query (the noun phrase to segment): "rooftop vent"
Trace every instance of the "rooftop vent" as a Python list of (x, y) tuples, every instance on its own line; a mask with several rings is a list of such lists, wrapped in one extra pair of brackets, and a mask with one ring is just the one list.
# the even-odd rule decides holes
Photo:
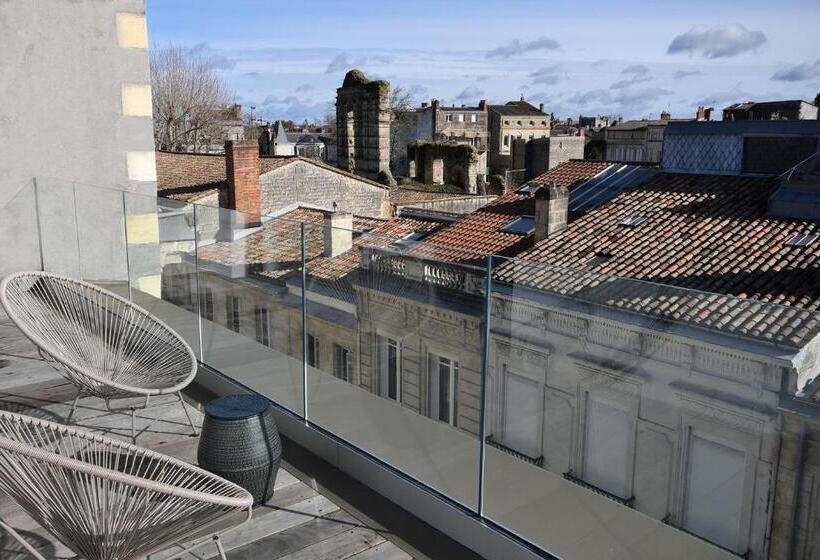
[(500, 228), (498, 231), (506, 233), (521, 235), (530, 235), (534, 233), (535, 227), (535, 218), (532, 216), (523, 216), (518, 218), (506, 225)]
[(816, 240), (817, 236), (810, 234), (797, 234), (787, 241), (786, 245), (790, 246), (803, 247), (808, 246)]
[(590, 268), (606, 263), (612, 256), (610, 252), (606, 251), (596, 251), (590, 259), (587, 264)]
[(621, 225), (629, 227), (633, 227), (638, 225), (644, 221), (644, 218), (640, 216), (629, 216), (621, 221), (620, 224)]

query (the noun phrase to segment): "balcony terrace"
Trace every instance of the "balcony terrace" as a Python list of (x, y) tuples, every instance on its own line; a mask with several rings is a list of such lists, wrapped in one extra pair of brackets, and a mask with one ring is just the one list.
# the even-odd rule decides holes
[[(357, 485), (345, 482), (329, 468), (322, 469), (323, 462), (309, 455), (291, 442), (285, 441), (288, 456), (278, 474), (273, 498), (255, 509), (251, 522), (226, 535), (223, 541), (230, 560), (252, 560), (260, 557), (287, 560), (303, 559), (398, 560), (428, 557), (430, 546), (422, 544), (427, 553), (417, 550), (405, 538), (412, 531), (429, 535), (433, 528), (416, 528), (405, 514), (384, 508), (363, 512), (350, 504), (379, 501), (378, 497)], [(75, 394), (75, 387), (52, 369), (0, 308), (0, 410), (24, 414), (49, 421), (64, 422)], [(158, 416), (150, 412), (138, 417), (139, 445), (196, 464), (198, 439), (190, 436), (187, 421), (179, 407), (162, 407)], [(18, 531), (47, 559), (68, 558), (71, 552), (41, 528), (9, 499), (3, 495), (0, 499), (0, 518)], [(101, 399), (83, 398), (72, 421), (82, 429), (127, 440), (131, 429), (129, 415), (108, 413)], [(27, 560), (31, 557), (0, 528), (0, 557), (4, 560)], [(441, 536), (438, 552), (471, 557), (470, 553)], [(207, 547), (180, 558), (211, 558), (214, 551)], [(171, 551), (153, 556), (156, 560), (173, 557)], [(201, 413), (195, 412), (195, 423), (201, 425)], [(378, 511), (380, 520), (372, 520), (373, 511)], [(396, 534), (390, 526), (403, 524)]]

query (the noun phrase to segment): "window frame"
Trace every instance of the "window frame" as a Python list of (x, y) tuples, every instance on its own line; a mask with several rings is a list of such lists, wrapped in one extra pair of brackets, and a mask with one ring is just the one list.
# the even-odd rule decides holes
[(340, 344), (334, 343), (333, 346), (333, 373), (335, 377), (347, 382), (352, 382), (353, 378), (353, 352)]
[[(382, 397), (400, 403), (402, 402), (402, 345), (400, 339), (387, 334), (376, 333), (376, 349), (378, 369), (378, 394)], [(395, 398), (391, 397), (389, 389), (390, 372), (384, 368), (388, 368), (390, 359), (389, 350), (392, 347), (395, 351), (395, 359), (396, 363), (395, 370)], [(387, 379), (387, 383), (383, 382)]]
[(240, 297), (229, 292), (226, 296), (226, 322), (229, 330), (237, 333), (241, 333), (241, 313), (242, 303)]
[[(436, 421), (448, 424), (454, 427), (458, 427), (458, 396), (460, 362), (456, 359), (448, 355), (430, 350), (427, 351), (427, 416)], [(447, 420), (442, 420), (440, 407), (441, 401), (441, 368), (444, 361), (449, 362), (447, 380), (449, 400), (447, 404)], [(432, 383), (433, 373), (432, 368), (434, 361), (437, 372), (439, 383), (436, 388), (437, 402), (437, 413), (433, 415), (433, 394), (434, 388)]]
[(319, 338), (315, 335), (309, 332), (305, 335), (307, 336), (306, 347), (307, 350), (305, 358), (307, 365), (316, 369), (320, 369), (320, 345)]
[(270, 311), (266, 306), (257, 306), (254, 307), (254, 318), (256, 339), (259, 343), (269, 347), (271, 346), (271, 334)]

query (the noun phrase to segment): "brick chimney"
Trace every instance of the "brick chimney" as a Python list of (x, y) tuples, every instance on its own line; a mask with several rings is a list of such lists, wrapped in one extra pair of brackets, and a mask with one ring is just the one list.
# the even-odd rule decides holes
[(568, 220), (568, 210), (569, 194), (567, 188), (557, 186), (553, 183), (549, 185), (544, 185), (535, 192), (535, 243), (539, 242), (566, 228)]
[(353, 245), (353, 217), (351, 213), (335, 212), (325, 214), (323, 231), (324, 247), (323, 255), (327, 257), (335, 257), (351, 249)]
[(253, 140), (245, 140), (239, 141), (229, 140), (225, 142), (228, 207), (243, 214), (237, 215), (237, 223), (249, 227), (258, 226), (261, 222), (260, 182), (259, 149), (257, 141)]

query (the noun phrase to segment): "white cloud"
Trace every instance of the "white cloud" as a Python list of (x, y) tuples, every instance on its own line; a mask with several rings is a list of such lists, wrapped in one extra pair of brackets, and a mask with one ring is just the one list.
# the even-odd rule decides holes
[(636, 74), (631, 78), (625, 80), (621, 80), (614, 83), (610, 85), (610, 89), (621, 89), (626, 88), (631, 86), (653, 80), (650, 76), (640, 75)]
[(684, 78), (703, 74), (703, 72), (699, 70), (677, 70), (673, 75), (674, 80), (679, 80)]
[(377, 55), (363, 55), (351, 56), (346, 53), (340, 53), (333, 58), (329, 63), (325, 71), (326, 74), (350, 70), (356, 67), (377, 64), (387, 64), (392, 61), (392, 57)]
[(493, 58), (498, 57), (506, 59), (512, 56), (529, 52), (538, 51), (543, 51), (556, 50), (561, 46), (558, 42), (552, 39), (545, 37), (541, 37), (532, 41), (522, 42), (517, 39), (513, 40), (510, 44), (498, 47), (487, 52), (486, 55), (487, 58)]
[(805, 63), (797, 65), (776, 72), (770, 79), (777, 81), (789, 81), (787, 82), (802, 81), (820, 78), (820, 59), (812, 63)]
[(648, 67), (642, 64), (634, 64), (636, 65), (631, 65), (624, 68), (621, 73), (624, 74), (631, 74), (636, 76), (640, 76), (647, 75), (649, 71)]
[(764, 44), (768, 40), (763, 32), (750, 30), (740, 24), (732, 24), (708, 26), (704, 25), (695, 27), (673, 39), (667, 50), (667, 54), (687, 53), (691, 55), (698, 54), (711, 59), (731, 57), (750, 51), (754, 51)]
[(475, 86), (469, 86), (463, 90), (456, 98), (461, 101), (465, 101), (478, 99), (484, 95), (485, 95), (485, 92)]
[(227, 57), (216, 51), (206, 42), (202, 42), (189, 47), (187, 50), (190, 55), (201, 57), (209, 62), (212, 67), (219, 70), (232, 70), (236, 65), (236, 61)]

